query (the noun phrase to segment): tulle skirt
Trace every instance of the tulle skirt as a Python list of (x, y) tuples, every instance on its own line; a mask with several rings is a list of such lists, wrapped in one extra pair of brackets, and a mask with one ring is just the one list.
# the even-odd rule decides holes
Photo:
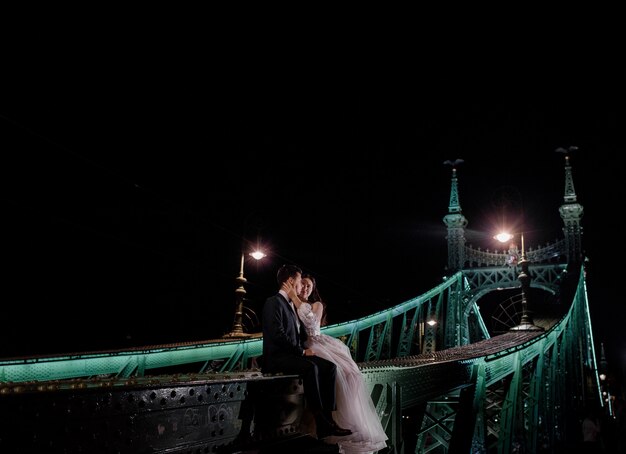
[(374, 453), (386, 447), (387, 438), (370, 396), (366, 388), (361, 372), (351, 356), (348, 347), (339, 340), (324, 334), (309, 337), (307, 346), (313, 348), (316, 355), (334, 362), (337, 366), (336, 393), (336, 403), (337, 409), (332, 415), (339, 426), (350, 429), (354, 434), (346, 437), (330, 437), (325, 440), (331, 443), (337, 443), (341, 453), (350, 454)]

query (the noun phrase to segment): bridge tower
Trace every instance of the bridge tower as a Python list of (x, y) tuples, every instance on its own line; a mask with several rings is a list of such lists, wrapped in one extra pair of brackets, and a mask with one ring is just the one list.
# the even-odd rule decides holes
[(568, 263), (580, 263), (582, 260), (582, 249), (581, 244), (582, 234), (581, 219), (583, 215), (583, 206), (577, 202), (577, 198), (575, 190), (570, 162), (569, 153), (578, 148), (570, 146), (567, 150), (559, 148), (555, 151), (565, 153), (565, 179), (564, 204), (560, 206), (559, 211), (564, 224), (563, 230), (566, 244)]
[(452, 171), (451, 186), (448, 215), (444, 216), (443, 221), (447, 227), (448, 259), (448, 273), (451, 274), (462, 269), (465, 262), (465, 228), (468, 222), (462, 212), (459, 199), (458, 186), (456, 171), (456, 166), (464, 161), (457, 158), (454, 162), (445, 160), (444, 164), (452, 165)]

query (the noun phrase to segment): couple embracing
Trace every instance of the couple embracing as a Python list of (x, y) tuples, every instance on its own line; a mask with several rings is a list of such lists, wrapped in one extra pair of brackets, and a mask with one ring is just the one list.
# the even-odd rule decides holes
[(360, 370), (352, 358), (348, 347), (339, 340), (321, 333), (320, 329), (325, 322), (325, 304), (320, 300), (313, 276), (304, 275), (299, 267), (292, 265), (282, 265), (277, 274), (279, 293), (267, 299), (263, 309), (263, 373), (283, 373), (300, 375), (303, 379), (306, 404), (315, 417), (317, 438), (329, 443), (338, 443), (342, 452), (371, 453), (386, 447), (386, 435), (364, 383)]

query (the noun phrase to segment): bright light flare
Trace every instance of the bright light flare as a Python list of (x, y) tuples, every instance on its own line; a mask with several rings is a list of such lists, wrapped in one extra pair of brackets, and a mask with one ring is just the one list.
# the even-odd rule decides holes
[(252, 257), (257, 260), (261, 260), (262, 258), (266, 257), (266, 254), (259, 250), (258, 250), (248, 254)]
[(437, 321), (432, 319), (426, 322), (429, 326), (433, 326), (437, 324)]
[(504, 243), (510, 240), (515, 236), (511, 234), (506, 232), (502, 232), (494, 236), (494, 238), (500, 242)]

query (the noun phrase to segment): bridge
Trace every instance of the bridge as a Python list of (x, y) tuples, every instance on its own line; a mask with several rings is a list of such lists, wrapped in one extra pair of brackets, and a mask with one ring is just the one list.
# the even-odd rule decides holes
[[(465, 233), (467, 222), (460, 207), (457, 168), (452, 169), (449, 210), (443, 221), (447, 227), (448, 273), (439, 285), (401, 304), (358, 319), (323, 327), (323, 333), (341, 339), (349, 348), (360, 368), (388, 437), (388, 453), (465, 453), (558, 452), (579, 428), (575, 416), (587, 405), (603, 406), (586, 287), (581, 222), (583, 207), (577, 202), (569, 155), (565, 155), (565, 179), (564, 202), (559, 209), (563, 224), (564, 239), (545, 246), (519, 250), (513, 245), (504, 251), (483, 251), (467, 244)], [(0, 451), (5, 452), (105, 452), (133, 453), (280, 452), (280, 446), (305, 452), (306, 422), (301, 380), (295, 376), (264, 376), (257, 367), (263, 351), (260, 333), (239, 339), (219, 339), (198, 343), (181, 343), (103, 352), (80, 352), (57, 356), (37, 356), (0, 360)], [(481, 303), (495, 294), (500, 303), (493, 309)]]

